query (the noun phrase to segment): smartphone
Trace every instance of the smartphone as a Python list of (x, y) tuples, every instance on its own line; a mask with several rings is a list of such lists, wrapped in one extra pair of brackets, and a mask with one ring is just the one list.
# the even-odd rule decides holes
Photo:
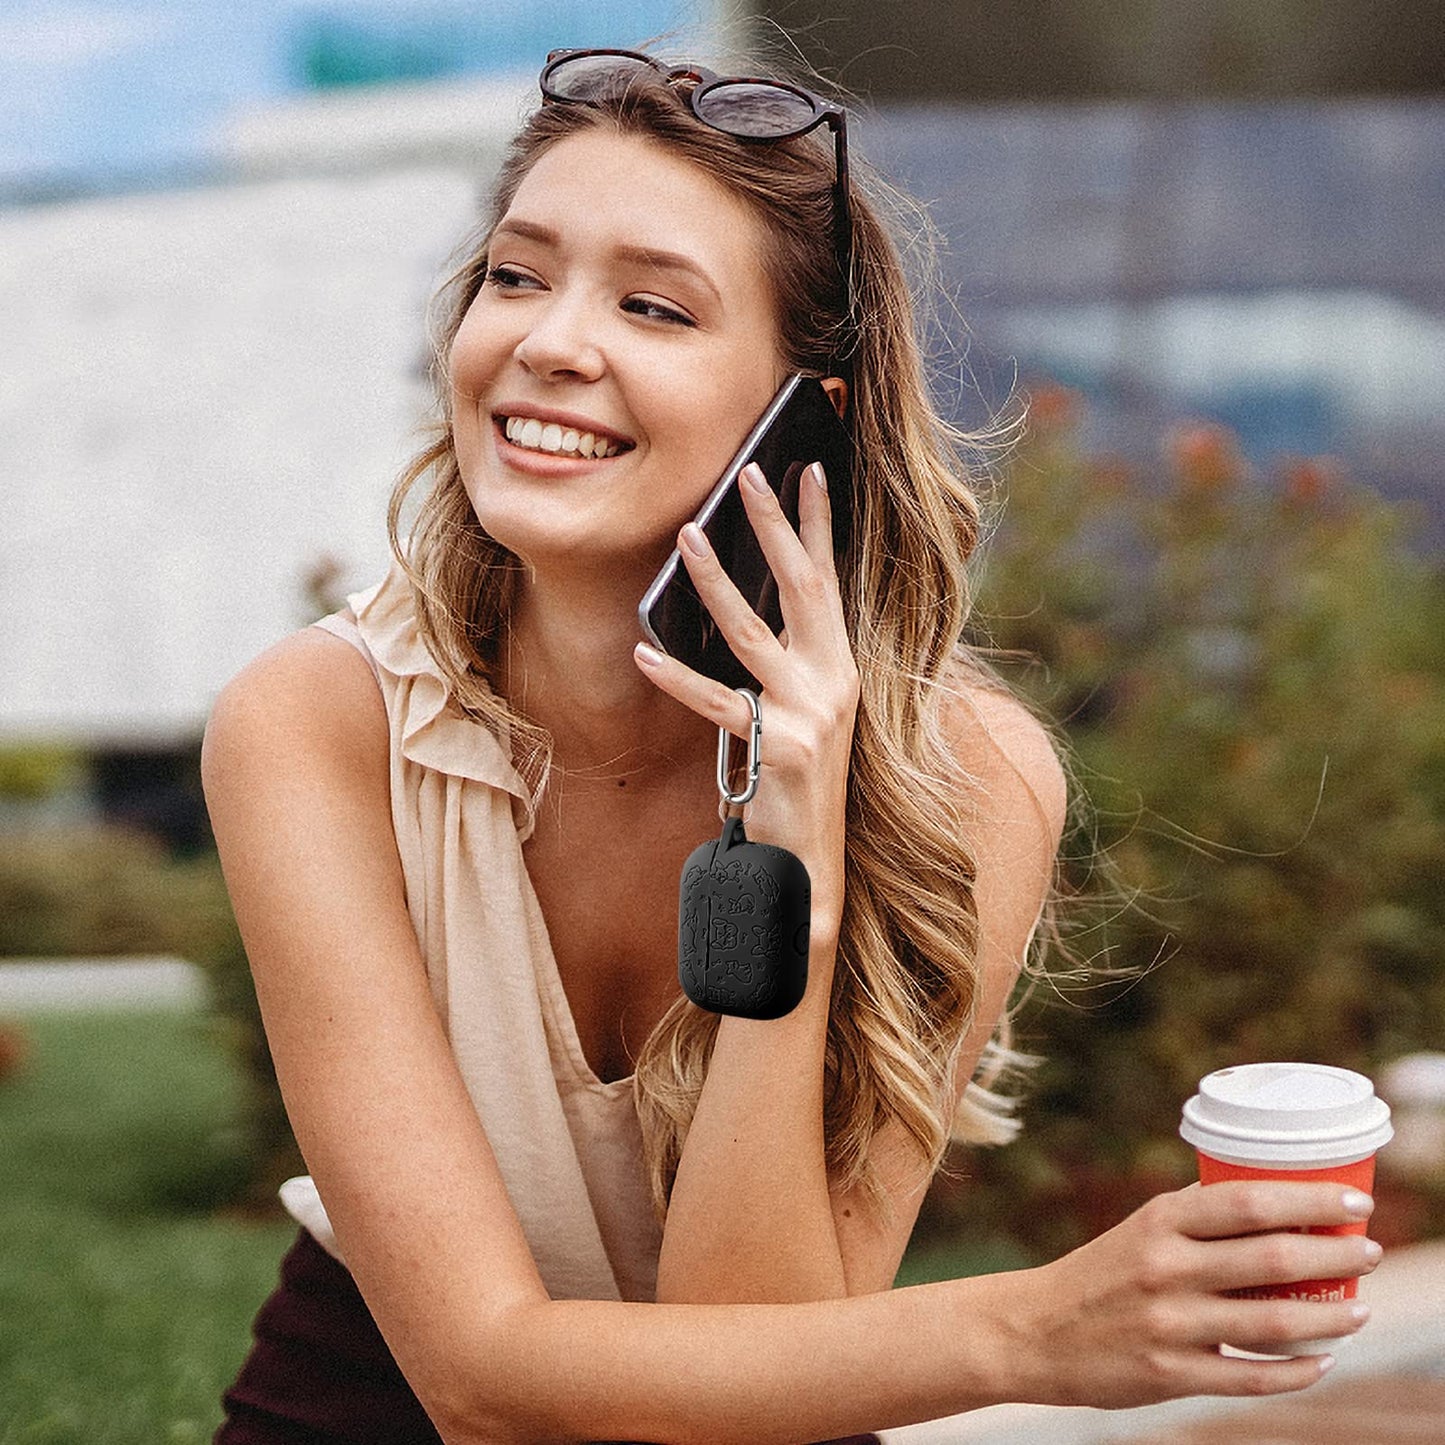
[[(820, 461), (828, 478), (835, 559), (841, 564), (851, 540), (853, 441), (818, 378), (795, 373), (783, 384), (693, 518), (744, 598), (778, 635), (784, 624), (777, 586), (739, 496), (738, 479), (743, 466), (756, 461), (776, 493), (792, 527), (798, 528), (801, 475), (808, 465)], [(674, 550), (640, 601), (638, 618), (649, 643), (698, 671), (730, 686), (758, 689), (758, 681), (736, 657), (698, 595), (678, 551)]]

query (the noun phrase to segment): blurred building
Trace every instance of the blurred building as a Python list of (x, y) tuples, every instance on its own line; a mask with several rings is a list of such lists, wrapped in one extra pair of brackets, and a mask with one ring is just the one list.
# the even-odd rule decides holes
[(1408, 99), (1267, 103), (1162, 104), (1126, 102), (975, 107), (889, 107), (867, 131), (863, 147), (927, 201), (950, 246), (944, 274), (968, 328), (966, 366), (979, 394), (960, 399), (967, 420), (1004, 398), (1015, 376), (1048, 375), (1088, 395), (1092, 445), (1138, 457), (1154, 444), (1164, 423), (1182, 415), (1206, 416), (1236, 428), (1250, 457), (1260, 463), (1281, 452), (1337, 454), (1362, 481), (1423, 504), (1436, 542), (1445, 536), (1445, 289), (1445, 100)]
[[(326, 554), (337, 554), (358, 586), (386, 563), (385, 500), (425, 408), (425, 306), (448, 253), (474, 222), (479, 186), (497, 158), (484, 137), (514, 128), (517, 95), (507, 94), (505, 126), (473, 132), (466, 165), (442, 146), (427, 166), (408, 152), (413, 125), (392, 99), (393, 131), (366, 134), (350, 173), (335, 172), (336, 124), (320, 129), (316, 151), (306, 148), (307, 126), (272, 126), (237, 162), (257, 178), (182, 190), (86, 199), (0, 212), (0, 312), (6, 316), (4, 390), (0, 402), (0, 473), (11, 502), (3, 540), (0, 598), (8, 624), (0, 641), (0, 739), (47, 737), (104, 745), (158, 744), (194, 738), (222, 681), (277, 636), (306, 621), (305, 570)], [(475, 108), (498, 107), (490, 88)], [(398, 164), (372, 164), (395, 149)]]

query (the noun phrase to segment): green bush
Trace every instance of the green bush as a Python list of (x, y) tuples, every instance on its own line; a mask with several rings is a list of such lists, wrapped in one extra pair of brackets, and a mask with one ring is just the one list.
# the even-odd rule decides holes
[(1190, 1178), (1192, 1158), (1176, 1138), (1179, 1107), (1203, 1072), (1232, 1063), (1296, 1057), (1369, 1071), (1407, 1051), (1445, 1045), (1445, 586), (1438, 564), (1410, 549), (1409, 511), (1351, 482), (1329, 461), (1284, 458), (1268, 478), (1250, 472), (1228, 432), (1203, 422), (1175, 429), (1156, 478), (1081, 452), (1078, 401), (1067, 392), (1044, 387), (1033, 399), (1031, 432), (1007, 468), (1005, 512), (989, 545), (977, 600), (980, 637), (1013, 658), (1001, 667), (1062, 728), (1093, 815), (1068, 842), (1074, 953), (1100, 972), (1090, 986), (1042, 985), (1023, 1015), (1022, 1045), (1044, 1055), (1019, 1145), (960, 1161), (968, 1180), (939, 1186), (926, 1225), (1005, 1218), (1016, 1237), (1047, 1251), (1073, 1245), (1155, 1191)]
[(84, 759), (80, 750), (63, 744), (36, 744), (38, 745), (0, 747), (0, 800), (31, 802), (49, 798), (77, 786), (84, 773)]
[(214, 951), (230, 925), (228, 905), (214, 855), (174, 862), (162, 844), (139, 833), (100, 825), (7, 832), (0, 853), (0, 956), (101, 956), (158, 952), (196, 959)]

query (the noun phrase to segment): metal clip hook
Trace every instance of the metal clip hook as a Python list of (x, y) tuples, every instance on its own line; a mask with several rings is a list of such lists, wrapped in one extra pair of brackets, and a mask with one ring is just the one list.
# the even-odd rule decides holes
[(717, 780), (724, 804), (731, 806), (744, 805), (752, 800), (757, 790), (761, 764), (761, 714), (759, 698), (748, 688), (737, 688), (738, 692), (745, 698), (750, 708), (751, 718), (748, 741), (747, 768), (748, 787), (740, 794), (731, 794), (728, 785), (728, 762), (730, 731), (720, 726), (717, 760)]

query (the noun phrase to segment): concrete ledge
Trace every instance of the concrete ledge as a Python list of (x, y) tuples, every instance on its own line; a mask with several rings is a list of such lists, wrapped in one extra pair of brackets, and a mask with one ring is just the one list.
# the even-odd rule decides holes
[(202, 970), (187, 961), (166, 957), (129, 957), (110, 959), (59, 960), (0, 959), (0, 1013), (106, 1009), (150, 1009), (197, 1010), (209, 1004), (209, 989)]

